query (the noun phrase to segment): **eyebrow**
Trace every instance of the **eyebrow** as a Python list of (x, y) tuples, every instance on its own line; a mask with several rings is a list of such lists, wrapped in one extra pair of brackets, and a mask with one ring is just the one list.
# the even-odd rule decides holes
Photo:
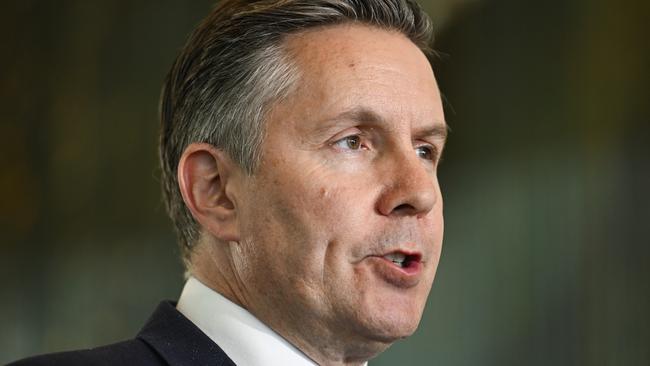
[[(375, 125), (387, 126), (386, 119), (371, 109), (361, 106), (344, 112), (328, 120), (334, 122), (334, 126), (338, 124), (337, 122), (349, 121), (353, 121)], [(425, 127), (416, 131), (414, 135), (418, 137), (436, 137), (446, 141), (450, 128), (444, 120), (438, 120), (434, 120), (435, 125)], [(323, 126), (328, 129), (333, 126)]]

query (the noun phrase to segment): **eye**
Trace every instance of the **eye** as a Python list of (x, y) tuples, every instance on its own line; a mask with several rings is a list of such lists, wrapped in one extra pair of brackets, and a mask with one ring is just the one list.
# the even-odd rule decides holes
[(343, 149), (348, 150), (359, 150), (361, 147), (361, 137), (358, 135), (351, 135), (343, 138), (335, 142), (334, 145)]
[(416, 153), (419, 157), (423, 159), (432, 161), (435, 160), (435, 152), (433, 147), (428, 145), (422, 145), (416, 147)]

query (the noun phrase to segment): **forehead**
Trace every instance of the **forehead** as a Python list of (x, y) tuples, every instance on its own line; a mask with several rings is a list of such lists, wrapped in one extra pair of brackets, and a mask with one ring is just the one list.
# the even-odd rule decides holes
[(331, 116), (348, 110), (369, 109), (388, 120), (406, 120), (417, 123), (438, 122), (445, 124), (438, 88), (429, 62), (420, 49), (401, 33), (358, 24), (345, 24), (312, 29), (290, 36), (287, 40), (287, 47), (290, 58), (295, 64), (299, 74), (298, 85), (286, 104), (295, 112), (306, 112), (310, 115)]

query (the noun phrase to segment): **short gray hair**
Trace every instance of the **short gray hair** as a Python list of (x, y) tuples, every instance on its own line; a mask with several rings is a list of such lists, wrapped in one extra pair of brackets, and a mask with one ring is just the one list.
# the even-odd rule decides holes
[(248, 174), (253, 174), (258, 164), (265, 130), (265, 115), (271, 105), (286, 96), (296, 83), (297, 73), (285, 49), (285, 39), (288, 35), (310, 28), (347, 23), (359, 23), (403, 33), (427, 55), (431, 54), (432, 26), (429, 18), (414, 0), (223, 0), (192, 33), (165, 80), (160, 103), (161, 130), (159, 151), (162, 171), (161, 180), (164, 201), (168, 212), (175, 225), (184, 261), (187, 266), (192, 249), (199, 239), (200, 228), (184, 203), (178, 186), (177, 167), (183, 151), (192, 143), (208, 143), (224, 151)]

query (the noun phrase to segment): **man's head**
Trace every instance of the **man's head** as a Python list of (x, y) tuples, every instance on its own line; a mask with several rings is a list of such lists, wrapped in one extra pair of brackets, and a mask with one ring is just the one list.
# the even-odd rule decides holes
[(425, 54), (431, 33), (430, 21), (412, 1), (386, 0), (286, 1), (225, 1), (199, 26), (171, 71), (163, 94), (161, 152), (164, 185), (168, 207), (180, 233), (189, 272), (254, 314), (312, 358), (322, 363), (363, 361), (377, 354), (397, 339), (410, 335), (417, 327), (436, 270), (442, 242), (442, 200), (435, 171), (447, 136), (438, 88)]

